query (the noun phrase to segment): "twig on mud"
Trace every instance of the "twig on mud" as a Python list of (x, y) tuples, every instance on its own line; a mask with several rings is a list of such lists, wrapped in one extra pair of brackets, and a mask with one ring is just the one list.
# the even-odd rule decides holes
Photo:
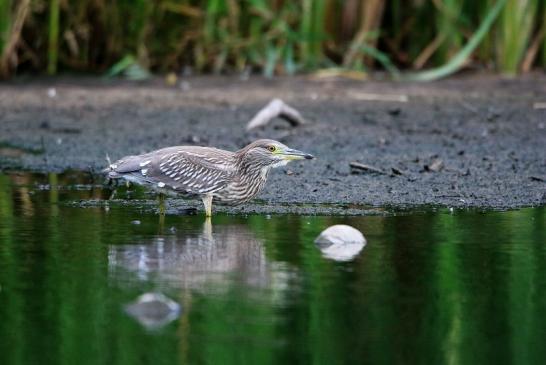
[(349, 165), (353, 171), (359, 171), (371, 173), (375, 173), (385, 175), (389, 175), (389, 174), (381, 169), (354, 161), (349, 163)]
[(424, 170), (430, 172), (438, 172), (442, 170), (444, 166), (442, 159), (434, 158), (431, 163), (424, 166)]
[(273, 99), (270, 103), (258, 112), (251, 121), (247, 124), (246, 129), (248, 131), (255, 128), (266, 125), (275, 117), (280, 117), (286, 120), (293, 126), (298, 126), (305, 123), (305, 120), (297, 110), (291, 107), (279, 99)]
[(395, 167), (392, 167), (391, 170), (393, 175), (404, 175), (405, 173), (404, 171)]
[(530, 179), (534, 181), (542, 182), (546, 182), (546, 176), (529, 176), (529, 180)]
[(351, 91), (347, 93), (347, 96), (353, 99), (367, 101), (374, 101), (397, 102), (407, 103), (409, 100), (408, 96), (404, 94), (386, 94), (364, 93)]

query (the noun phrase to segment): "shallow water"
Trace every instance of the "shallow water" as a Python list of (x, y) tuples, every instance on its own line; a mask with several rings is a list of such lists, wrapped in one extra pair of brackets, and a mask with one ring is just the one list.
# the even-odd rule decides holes
[[(201, 215), (168, 216), (161, 222), (155, 213), (136, 204), (82, 207), (73, 202), (106, 199), (111, 193), (85, 175), (0, 174), (0, 364), (82, 364), (189, 363), (232, 364), (305, 363), (327, 364), (346, 363), (502, 363), (533, 364), (546, 363), (546, 211), (544, 207), (501, 212), (459, 211), (430, 211), (362, 217), (215, 215), (210, 226)], [(336, 261), (323, 255), (312, 241), (324, 228), (337, 223), (349, 224), (363, 231), (369, 243), (350, 261)], [(180, 304), (180, 314), (162, 325), (147, 327), (125, 312), (126, 305), (145, 292), (160, 292)]]

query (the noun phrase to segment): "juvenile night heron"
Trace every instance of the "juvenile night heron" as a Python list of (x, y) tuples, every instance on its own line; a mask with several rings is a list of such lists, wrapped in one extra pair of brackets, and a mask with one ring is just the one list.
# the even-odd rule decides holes
[(122, 179), (151, 188), (162, 194), (179, 194), (189, 197), (200, 197), (204, 204), (207, 217), (211, 216), (213, 200), (220, 203), (236, 205), (249, 201), (253, 198), (263, 189), (271, 168), (282, 166), (293, 160), (312, 159), (312, 155), (292, 149), (277, 141), (266, 139), (260, 139), (235, 152), (208, 147), (188, 146), (180, 146), (170, 147), (150, 152), (145, 154), (125, 157), (111, 164), (103, 171), (112, 179)]

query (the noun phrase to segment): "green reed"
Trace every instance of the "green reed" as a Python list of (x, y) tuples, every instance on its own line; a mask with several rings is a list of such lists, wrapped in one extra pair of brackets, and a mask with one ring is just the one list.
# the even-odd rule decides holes
[(500, 70), (506, 73), (513, 74), (517, 73), (530, 41), (535, 19), (537, 13), (539, 0), (508, 0), (501, 17), (501, 23), (498, 30), (498, 58)]
[(508, 73), (519, 72), (526, 55), (534, 56), (529, 50), (534, 39), (536, 57), (527, 57), (535, 67), (546, 67), (546, 37), (539, 38), (546, 10), (543, 0), (508, 0), (499, 18), (495, 20), (468, 53), (468, 44), (496, 3), (496, 0), (372, 1), (302, 0), (287, 1), (273, 0), (128, 0), (106, 1), (96, 0), (32, 2), (19, 35), (12, 33), (17, 4), (11, 0), (0, 0), (0, 52), (10, 39), (18, 40), (18, 46), (12, 48), (16, 55), (5, 55), (4, 60), (10, 62), (9, 73), (39, 72), (78, 71), (102, 74), (127, 56), (133, 57), (140, 68), (158, 73), (177, 72), (190, 69), (197, 73), (260, 72), (268, 76), (313, 71), (326, 67), (332, 67), (363, 71), (380, 69), (396, 75), (401, 70), (436, 68), (455, 60), (460, 50), (467, 50), (465, 61), (459, 68), (471, 62)]
[(0, 54), (1, 54), (7, 41), (7, 39), (11, 22), (11, 0), (0, 0)]
[(55, 74), (57, 70), (58, 53), (59, 37), (59, 22), (60, 4), (59, 0), (50, 0), (49, 29), (49, 35), (48, 58), (48, 63), (47, 70), (48, 74)]

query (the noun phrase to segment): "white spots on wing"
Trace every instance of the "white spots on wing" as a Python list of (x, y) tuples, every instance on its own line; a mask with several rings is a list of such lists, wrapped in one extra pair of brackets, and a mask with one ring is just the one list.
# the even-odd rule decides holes
[(118, 165), (116, 164), (111, 164), (110, 167), (111, 170), (116, 170), (118, 167)]
[(148, 171), (148, 169), (142, 169), (141, 172), (143, 176), (147, 176), (146, 175)]
[(161, 182), (158, 182), (157, 186), (160, 188), (161, 188), (165, 187), (165, 183)]
[(205, 158), (205, 156), (203, 155), (192, 152), (186, 152), (186, 155), (195, 157), (200, 158)]
[(166, 162), (168, 163), (172, 162), (174, 158), (178, 156), (180, 154), (171, 154), (173, 155), (169, 155), (169, 157)]
[(138, 165), (140, 165), (140, 167), (144, 167), (151, 163), (151, 160), (146, 161), (142, 162)]

